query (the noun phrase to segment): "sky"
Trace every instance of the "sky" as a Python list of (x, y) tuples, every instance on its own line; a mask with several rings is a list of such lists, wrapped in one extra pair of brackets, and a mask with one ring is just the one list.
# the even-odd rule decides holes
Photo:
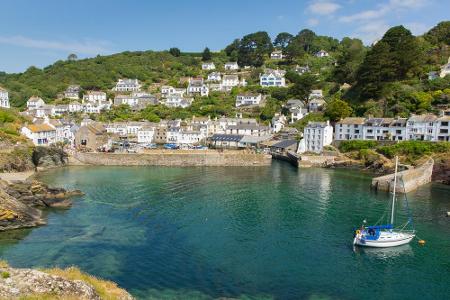
[(257, 0), (228, 0), (224, 1), (202, 0), (172, 0), (168, 1), (136, 0), (21, 0), (8, 1), (3, 0), (1, 4), (0, 31), (0, 71), (11, 72), (24, 72), (29, 66), (44, 67), (73, 53), (82, 58), (115, 53), (124, 51), (151, 50), (162, 50), (177, 47), (184, 51), (202, 51), (206, 46), (213, 50), (221, 50), (234, 39), (255, 31), (266, 31), (274, 38), (278, 32), (288, 32), (295, 34), (306, 27), (321, 35), (328, 35), (340, 39), (345, 36), (361, 38), (367, 45), (379, 39), (389, 27), (403, 24), (415, 34), (422, 34), (439, 22), (450, 19), (450, 0)]

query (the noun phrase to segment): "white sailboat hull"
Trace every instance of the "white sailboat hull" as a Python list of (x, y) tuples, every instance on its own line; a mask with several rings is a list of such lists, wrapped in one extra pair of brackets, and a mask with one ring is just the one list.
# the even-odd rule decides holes
[(391, 232), (382, 232), (379, 238), (375, 240), (366, 239), (364, 235), (357, 235), (354, 239), (354, 244), (359, 246), (368, 247), (375, 247), (379, 248), (392, 247), (408, 244), (416, 235), (412, 233), (405, 233)]

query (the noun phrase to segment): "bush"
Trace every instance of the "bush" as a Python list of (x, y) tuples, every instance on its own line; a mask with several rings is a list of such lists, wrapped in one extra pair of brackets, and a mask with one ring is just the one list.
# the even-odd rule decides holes
[(379, 147), (377, 150), (380, 153), (390, 158), (392, 158), (397, 155), (401, 155), (406, 156), (409, 160), (418, 158), (427, 155), (431, 155), (437, 153), (443, 153), (450, 152), (450, 142), (439, 142), (417, 141), (405, 141), (392, 145)]
[(343, 152), (358, 151), (364, 149), (373, 149), (379, 144), (375, 141), (355, 140), (351, 140), (353, 141), (344, 141), (340, 143), (339, 148), (340, 151)]

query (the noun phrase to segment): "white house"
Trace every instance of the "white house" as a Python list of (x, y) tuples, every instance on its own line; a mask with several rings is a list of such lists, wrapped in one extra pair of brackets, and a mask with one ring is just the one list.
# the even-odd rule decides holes
[(283, 59), (283, 54), (281, 50), (277, 50), (273, 51), (270, 55), (270, 58), (274, 60), (279, 60)]
[(224, 64), (224, 69), (227, 70), (238, 70), (239, 68), (238, 64), (236, 63), (238, 62), (228, 62)]
[(310, 100), (308, 104), (309, 113), (310, 112), (316, 112), (322, 110), (322, 109), (326, 103), (323, 99), (319, 98), (315, 98), (311, 100)]
[(79, 98), (80, 86), (78, 85), (69, 85), (67, 89), (64, 92), (64, 98), (76, 100), (80, 99)]
[(161, 93), (162, 97), (166, 97), (175, 95), (176, 96), (183, 97), (186, 92), (186, 89), (182, 88), (175, 88), (171, 86), (162, 86), (161, 89)]
[(43, 146), (47, 146), (56, 142), (56, 128), (48, 124), (42, 123), (44, 124), (33, 124), (22, 127), (21, 133), (32, 141), (34, 145)]
[(86, 102), (97, 103), (95, 102), (99, 103), (107, 100), (107, 97), (105, 92), (99, 91), (87, 91), (83, 96), (82, 102), (83, 104)]
[(407, 140), (407, 119), (405, 118), (397, 118), (393, 120), (389, 126), (390, 136), (390, 140), (398, 141), (402, 141)]
[(423, 115), (414, 115), (409, 118), (407, 122), (407, 136), (408, 140), (419, 140), (432, 141), (434, 138), (434, 123), (438, 117), (431, 114), (425, 114)]
[(290, 123), (294, 123), (302, 119), (308, 114), (308, 110), (306, 108), (296, 107), (294, 108), (290, 108), (289, 110), (291, 114), (291, 116)]
[(202, 70), (214, 70), (215, 68), (215, 64), (212, 62), (205, 62), (203, 63), (202, 64)]
[(391, 118), (369, 118), (365, 120), (363, 128), (363, 133), (362, 140), (390, 140), (391, 131), (390, 129), (390, 125), (394, 120)]
[(74, 101), (70, 102), (68, 106), (69, 112), (73, 113), (80, 112), (84, 109), (83, 108), (82, 104), (77, 101)]
[(132, 107), (138, 104), (138, 98), (131, 95), (116, 95), (114, 99), (114, 104), (115, 106), (124, 105), (128, 105), (131, 107)]
[(45, 103), (41, 98), (36, 96), (33, 96), (29, 98), (27, 102), (27, 106), (28, 110), (31, 110), (36, 109), (40, 107), (45, 105)]
[(203, 97), (209, 95), (209, 89), (207, 85), (205, 84), (204, 83), (203, 78), (190, 78), (187, 90), (188, 94), (193, 95), (197, 94)]
[(34, 112), (34, 116), (38, 118), (42, 118), (47, 117), (54, 116), (54, 112), (55, 106), (53, 105), (46, 105), (45, 103), (45, 105), (37, 107), (36, 109), (32, 110)]
[(285, 75), (286, 71), (277, 69), (276, 70), (270, 69), (266, 69), (266, 71), (262, 74), (260, 74), (260, 85), (263, 87), (284, 87), (286, 86), (285, 79)]
[(211, 72), (213, 73), (209, 73), (207, 77), (207, 81), (213, 82), (217, 82), (222, 80), (221, 73), (217, 72)]
[(306, 73), (310, 72), (310, 69), (308, 65), (304, 66), (300, 66), (298, 64), (295, 68), (295, 72), (296, 72), (301, 75)]
[(52, 116), (60, 116), (69, 112), (69, 105), (59, 104), (61, 105), (55, 105), (53, 108), (52, 112)]
[(83, 111), (87, 113), (99, 114), (102, 110), (109, 110), (111, 107), (111, 102), (109, 101), (100, 101), (96, 103), (94, 102), (90, 102), (83, 104)]
[(299, 142), (298, 153), (311, 152), (320, 153), (323, 151), (323, 147), (331, 144), (333, 140), (333, 127), (329, 124), (329, 120), (325, 122), (309, 122), (307, 126), (304, 128), (303, 139)]
[(114, 91), (121, 92), (127, 92), (140, 91), (141, 87), (141, 85), (138, 80), (139, 79), (119, 79), (116, 85), (113, 89)]
[(361, 140), (363, 137), (363, 129), (365, 122), (365, 118), (353, 117), (348, 117), (336, 123), (335, 128), (335, 135), (334, 140)]
[(168, 107), (177, 107), (186, 108), (190, 106), (192, 104), (193, 100), (192, 98), (184, 98), (179, 96), (173, 95), (164, 99), (163, 104)]
[(139, 144), (148, 144), (153, 142), (156, 129), (156, 125), (144, 125), (138, 130), (137, 135), (137, 140)]
[(231, 88), (239, 85), (239, 79), (238, 75), (224, 75), (222, 81), (221, 85), (224, 90), (231, 90)]
[(286, 116), (285, 116), (280, 113), (276, 113), (272, 119), (271, 122), (271, 124), (273, 132), (277, 133), (281, 131), (286, 125), (287, 124), (287, 120)]
[(9, 97), (8, 91), (5, 89), (1, 87), (0, 88), (0, 107), (6, 108), (10, 108)]
[(325, 57), (329, 57), (329, 53), (324, 50), (322, 50), (318, 51), (315, 55), (315, 56), (320, 58)]
[(449, 56), (448, 63), (443, 66), (442, 67), (439, 75), (442, 79), (443, 78), (448, 75), (450, 74), (450, 58)]
[(236, 125), (228, 125), (225, 131), (226, 134), (240, 135), (259, 136), (265, 136), (270, 134), (271, 132), (271, 128), (267, 126), (262, 126), (258, 124), (251, 124), (239, 123)]
[(260, 104), (262, 99), (262, 95), (261, 94), (257, 94), (248, 93), (244, 94), (240, 94), (236, 96), (236, 107), (247, 106), (255, 105), (259, 105)]
[(184, 129), (180, 127), (173, 127), (173, 126), (167, 129), (167, 141), (171, 143), (174, 143), (182, 145), (193, 145), (198, 144), (203, 140), (206, 138), (205, 134), (198, 130), (190, 130)]

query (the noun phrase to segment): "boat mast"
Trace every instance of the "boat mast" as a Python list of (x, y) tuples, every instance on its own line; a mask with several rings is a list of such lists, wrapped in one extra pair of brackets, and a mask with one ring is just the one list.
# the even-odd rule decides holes
[(395, 168), (394, 179), (393, 196), (392, 203), (391, 214), (391, 218), (390, 222), (393, 226), (394, 223), (394, 219), (395, 203), (396, 192), (397, 176), (398, 160), (398, 156), (396, 156), (395, 159)]

